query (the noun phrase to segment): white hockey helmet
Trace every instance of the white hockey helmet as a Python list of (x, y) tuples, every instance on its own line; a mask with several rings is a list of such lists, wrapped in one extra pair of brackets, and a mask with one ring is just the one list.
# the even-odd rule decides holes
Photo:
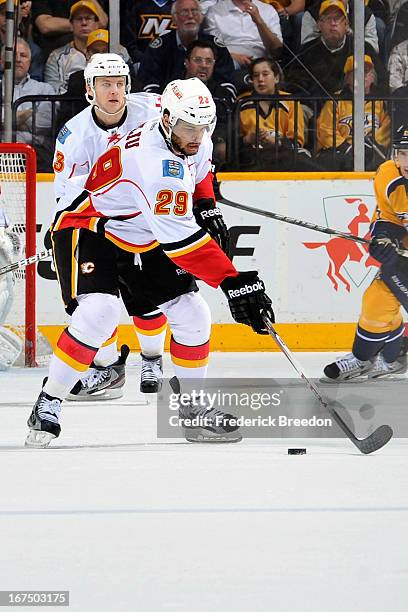
[(93, 93), (93, 98), (89, 98), (88, 93), (86, 93), (86, 98), (89, 104), (94, 105), (96, 101), (94, 85), (95, 85), (95, 78), (99, 77), (122, 76), (126, 76), (126, 95), (130, 94), (130, 88), (131, 88), (129, 67), (120, 55), (113, 53), (95, 53), (92, 57), (85, 68), (84, 73), (85, 82), (91, 89)]
[(189, 79), (184, 80), (180, 79), (172, 81), (167, 85), (161, 97), (162, 117), (165, 113), (169, 115), (169, 127), (166, 129), (161, 120), (162, 127), (167, 139), (170, 140), (173, 129), (179, 119), (196, 126), (208, 126), (210, 133), (214, 130), (216, 119), (216, 108), (211, 93), (204, 83), (198, 78), (194, 77)]

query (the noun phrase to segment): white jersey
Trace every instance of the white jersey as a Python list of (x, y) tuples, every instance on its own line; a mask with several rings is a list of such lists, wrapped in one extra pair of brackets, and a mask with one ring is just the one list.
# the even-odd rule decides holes
[(158, 117), (161, 109), (160, 96), (143, 92), (129, 95), (126, 109), (122, 118), (115, 127), (107, 128), (101, 124), (91, 106), (88, 107), (68, 121), (60, 131), (57, 138), (53, 166), (55, 174), (54, 187), (56, 201), (65, 195), (68, 180), (74, 177), (82, 176), (85, 180), (91, 168), (101, 154), (108, 148), (116, 143), (123, 135), (147, 121)]
[[(80, 184), (73, 198), (65, 196), (60, 199), (53, 227), (53, 232), (68, 228), (82, 228), (99, 233), (124, 250), (137, 253), (146, 252), (160, 245), (169, 257), (178, 261), (180, 266), (194, 273), (215, 286), (227, 275), (235, 275), (236, 271), (229, 260), (208, 234), (196, 222), (193, 212), (193, 194), (197, 185), (206, 181), (211, 172), (212, 142), (209, 134), (205, 133), (199, 150), (201, 155), (189, 156), (178, 156), (170, 150), (160, 130), (159, 119), (146, 123), (125, 135), (113, 146), (100, 156), (90, 173), (83, 190)], [(205, 261), (210, 254), (211, 266)]]

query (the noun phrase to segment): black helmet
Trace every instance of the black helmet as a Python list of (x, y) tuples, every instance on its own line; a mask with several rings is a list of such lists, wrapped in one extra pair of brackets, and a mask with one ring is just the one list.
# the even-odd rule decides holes
[(393, 141), (393, 148), (396, 149), (408, 149), (408, 126), (406, 125), (402, 125), (395, 131)]

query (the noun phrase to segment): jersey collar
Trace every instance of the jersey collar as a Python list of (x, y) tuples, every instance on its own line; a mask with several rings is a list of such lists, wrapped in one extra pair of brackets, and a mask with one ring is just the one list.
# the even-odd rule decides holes
[(107, 131), (121, 127), (124, 123), (127, 117), (127, 105), (124, 110), (124, 112), (120, 120), (115, 124), (108, 126), (107, 126), (101, 122), (97, 116), (94, 108), (92, 106), (92, 117), (96, 125), (101, 129), (105, 131)]

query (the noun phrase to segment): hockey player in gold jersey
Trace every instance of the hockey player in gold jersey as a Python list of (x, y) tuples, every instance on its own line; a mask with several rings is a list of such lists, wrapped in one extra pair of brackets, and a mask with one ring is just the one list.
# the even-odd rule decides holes
[(381, 267), (375, 278), (363, 295), (362, 308), (351, 353), (326, 366), (324, 372), (327, 382), (341, 382), (365, 375), (369, 378), (377, 378), (405, 372), (407, 368), (407, 340), (404, 336), (404, 328), (400, 305), (408, 312), (408, 259), (397, 252), (397, 247), (408, 250), (408, 126), (400, 126), (393, 143), (393, 158), (380, 165), (374, 183), (377, 204), (371, 227), (372, 240), (369, 249), (370, 254), (381, 263)]

